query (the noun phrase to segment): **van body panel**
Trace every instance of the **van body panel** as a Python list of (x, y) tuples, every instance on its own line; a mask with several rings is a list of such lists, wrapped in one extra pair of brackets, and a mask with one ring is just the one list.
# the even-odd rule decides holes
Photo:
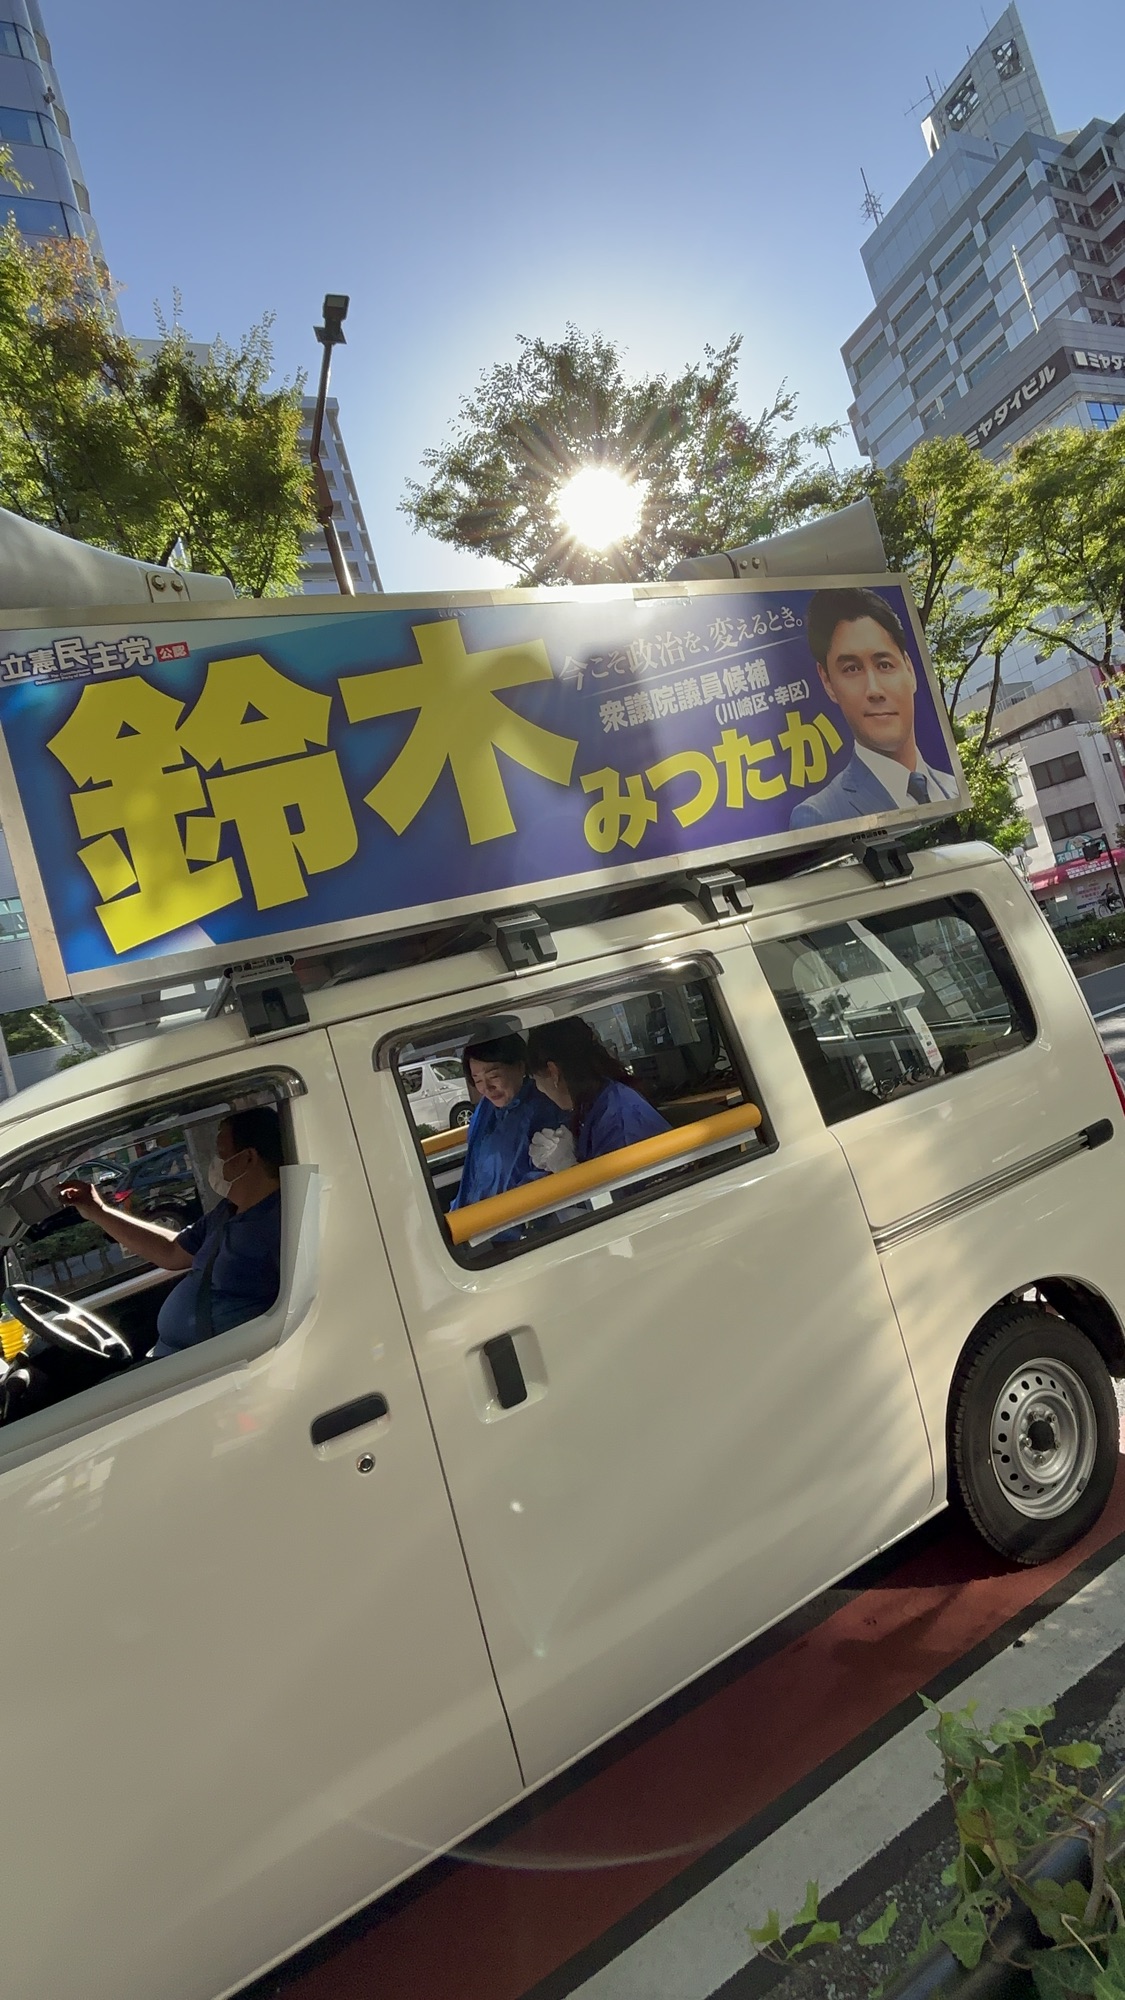
[[(604, 1211), (594, 1226), (488, 1268), (464, 1269), (442, 1242), (391, 1070), (374, 1068), (373, 1048), (387, 1024), (350, 1023), (331, 1032), (418, 1364), (494, 1663), (526, 1777), (534, 1781), (791, 1607), (824, 1580), (910, 1527), (930, 1509), (932, 1463), (905, 1352), (850, 1173), (803, 1086), (790, 1047), (775, 1068), (770, 1045), (787, 1038), (753, 953), (737, 932), (722, 941), (720, 995), (745, 1045), (780, 1140), (776, 1152), (753, 1149), (726, 1171), (627, 1211)], [(520, 1406), (499, 1412), (492, 1401), (483, 1344), (511, 1332), (533, 1393)], [(555, 971), (510, 984), (509, 1005), (563, 983)], [(416, 1011), (400, 1021), (404, 1036), (420, 1029)]]
[[(23, 2000), (52, 2000), (72, 1988), (92, 2000), (210, 2000), (421, 1861), (519, 1791), (522, 1782), (480, 1628), (431, 1433), (326, 1036), (311, 1032), (286, 1052), (307, 1087), (291, 1108), (299, 1154), (326, 1173), (318, 1298), (302, 1323), (256, 1362), (174, 1390), (0, 1473), (0, 1591), (29, 1724), (5, 1737), (5, 1893), (22, 1918), (5, 1933), (5, 1987)], [(375, 1429), (314, 1449), (309, 1425), (319, 1414), (377, 1389), (390, 1413)], [(361, 1476), (356, 1455), (367, 1448), (376, 1465)]]
[[(556, 929), (557, 963), (516, 978), (493, 949), (434, 959), (307, 992), (310, 1024), (251, 1043), (233, 1013), (133, 1045), (30, 1089), (0, 1111), (0, 1167), (135, 1106), (281, 1069), (297, 1071), (305, 1091), (287, 1102), (298, 1168), (324, 1179), (314, 1288), (263, 1346), (176, 1358), (107, 1415), (60, 1402), (58, 1429), (0, 1457), (0, 1599), (15, 1637), (30, 1726), (8, 1734), (5, 1769), (6, 1983), (25, 2000), (216, 2000), (339, 1920), (929, 1515), (945, 1496), (945, 1422), (957, 1358), (989, 1309), (1049, 1276), (1080, 1284), (1125, 1321), (1125, 1245), (1113, 1195), (1125, 1123), (1075, 978), (1013, 870), (987, 848), (916, 854), (912, 877), (880, 885), (853, 862), (754, 887), (751, 917), (715, 925), (687, 901)], [(396, 1061), (401, 1046), (455, 1047), (446, 1031), (545, 995), (604, 994), (686, 961), (709, 983), (765, 1111), (765, 1142), (492, 1262), (455, 1254), (444, 1235)], [(757, 954), (762, 942), (875, 919), (959, 892), (980, 896), (997, 923), (1036, 1017), (1032, 1042), (827, 1124)], [(508, 1333), (528, 1395), (502, 1409), (482, 1349)], [(1112, 1142), (1043, 1163), (1039, 1155), (1108, 1120)], [(379, 1397), (364, 1428), (309, 1430), (344, 1405)], [(908, 977), (894, 1003), (918, 1012)]]

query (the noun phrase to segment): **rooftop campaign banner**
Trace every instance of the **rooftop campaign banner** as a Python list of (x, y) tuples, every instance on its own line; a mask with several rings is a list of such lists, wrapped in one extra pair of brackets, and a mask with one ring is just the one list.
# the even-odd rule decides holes
[(896, 578), (809, 583), (644, 585), (438, 597), (242, 602), (218, 615), (208, 606), (42, 618), (0, 634), (0, 807), (47, 991), (54, 998), (199, 974), (237, 959), (388, 931), (555, 893), (767, 853), (780, 847), (944, 817), (968, 801), (908, 589)]

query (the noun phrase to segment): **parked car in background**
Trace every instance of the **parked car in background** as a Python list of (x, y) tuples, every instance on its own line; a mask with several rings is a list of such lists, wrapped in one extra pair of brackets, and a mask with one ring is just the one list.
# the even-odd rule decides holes
[(142, 1156), (113, 1182), (100, 1187), (104, 1197), (141, 1218), (171, 1229), (182, 1229), (202, 1215), (202, 1204), (186, 1145), (181, 1144), (158, 1149)]
[(417, 1127), (426, 1126), (439, 1130), (468, 1126), (474, 1108), (465, 1079), (462, 1063), (458, 1057), (438, 1057), (399, 1069), (412, 1117)]

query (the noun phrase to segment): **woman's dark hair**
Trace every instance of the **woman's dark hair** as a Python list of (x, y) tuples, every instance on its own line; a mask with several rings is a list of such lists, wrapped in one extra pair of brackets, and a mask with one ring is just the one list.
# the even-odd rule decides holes
[(278, 1113), (272, 1107), (259, 1105), (232, 1111), (222, 1122), (230, 1136), (235, 1151), (254, 1150), (267, 1168), (276, 1173), (282, 1164), (283, 1157), (281, 1128)]
[(470, 1066), (471, 1058), (483, 1063), (496, 1063), (527, 1068), (527, 1045), (521, 1035), (513, 1032), (486, 1040), (470, 1043), (462, 1050), (462, 1067), (467, 1084), (472, 1088), (473, 1082)]
[(621, 1063), (607, 1050), (589, 1024), (582, 1017), (570, 1017), (533, 1027), (529, 1032), (527, 1058), (530, 1074), (543, 1074), (549, 1061), (557, 1066), (573, 1105), (571, 1122), (573, 1134), (577, 1138), (582, 1121), (605, 1084), (612, 1081), (630, 1085), (628, 1075)]

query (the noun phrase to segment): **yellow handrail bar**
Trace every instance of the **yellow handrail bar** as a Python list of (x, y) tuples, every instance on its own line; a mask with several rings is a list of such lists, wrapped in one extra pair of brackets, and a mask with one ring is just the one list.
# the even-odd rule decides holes
[(477, 1235), (523, 1220), (538, 1211), (550, 1211), (626, 1177), (665, 1164), (729, 1138), (733, 1139), (760, 1127), (762, 1114), (758, 1106), (747, 1103), (679, 1128), (674, 1128), (541, 1179), (447, 1213), (445, 1220), (453, 1242), (461, 1245)]
[(438, 1155), (466, 1142), (467, 1127), (456, 1127), (448, 1130), (428, 1135), (421, 1140), (422, 1153), (428, 1158)]

